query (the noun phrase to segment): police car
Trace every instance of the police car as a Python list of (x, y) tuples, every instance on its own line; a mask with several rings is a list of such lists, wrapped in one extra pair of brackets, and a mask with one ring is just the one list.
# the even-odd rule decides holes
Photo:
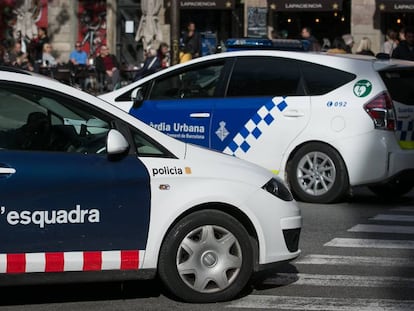
[(251, 163), (176, 140), (154, 129), (121, 110), (93, 96), (45, 77), (0, 70), (0, 285), (7, 285), (94, 280), (118, 280), (159, 277), (176, 298), (191, 302), (211, 302), (231, 299), (246, 286), (253, 272), (296, 258), (301, 253), (298, 247), (302, 219), (299, 208), (283, 181), (267, 170)]
[(274, 172), (285, 179), (297, 200), (318, 203), (330, 203), (342, 199), (353, 186), (368, 186), (377, 194), (392, 196), (404, 195), (414, 186), (414, 63), (405, 61), (380, 59), (373, 57), (292, 51), (277, 51), (255, 50), (251, 51), (234, 51), (204, 57), (160, 71), (113, 92), (101, 95), (105, 99), (155, 128), (173, 137), (220, 151), (258, 164)]

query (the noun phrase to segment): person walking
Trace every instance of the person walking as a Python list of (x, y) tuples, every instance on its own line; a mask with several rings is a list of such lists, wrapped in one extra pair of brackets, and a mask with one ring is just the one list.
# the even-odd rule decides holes
[(319, 42), (316, 38), (312, 33), (312, 31), (310, 27), (303, 27), (301, 31), (301, 36), (304, 40), (308, 40), (310, 42), (310, 46), (309, 50), (312, 51), (321, 51), (321, 46)]
[(386, 38), (387, 40), (383, 43), (382, 52), (386, 54), (392, 55), (393, 52), (399, 43), (398, 37), (398, 33), (393, 29), (389, 29), (387, 32)]
[(184, 34), (182, 39), (183, 47), (182, 53), (180, 55), (180, 63), (184, 62), (197, 57), (201, 56), (201, 36), (196, 29), (195, 23), (190, 21), (187, 25), (187, 30)]
[(30, 51), (29, 53), (30, 61), (34, 64), (35, 72), (39, 72), (40, 66), (42, 62), (43, 58), (42, 56), (44, 49), (44, 44), (49, 43), (49, 38), (47, 33), (47, 29), (43, 27), (38, 27), (38, 33), (37, 37), (32, 40), (30, 44)]
[(405, 40), (401, 41), (398, 45), (393, 51), (392, 54), (392, 58), (402, 59), (407, 60), (414, 61), (414, 28), (411, 26), (407, 26), (405, 29), (404, 34)]

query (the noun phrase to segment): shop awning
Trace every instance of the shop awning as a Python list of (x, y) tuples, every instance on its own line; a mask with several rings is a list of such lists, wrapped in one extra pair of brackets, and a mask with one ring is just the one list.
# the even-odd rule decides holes
[(180, 0), (182, 1), (178, 1), (180, 9), (210, 9), (208, 10), (215, 9), (234, 9), (234, 5), (236, 0)]
[(268, 0), (269, 8), (276, 11), (342, 11), (342, 0), (295, 0)]
[(376, 5), (377, 9), (381, 12), (414, 12), (414, 1), (412, 0), (376, 0)]

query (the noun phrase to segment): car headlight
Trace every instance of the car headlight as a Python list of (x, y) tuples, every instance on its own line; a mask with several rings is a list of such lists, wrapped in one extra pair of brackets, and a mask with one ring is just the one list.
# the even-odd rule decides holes
[(273, 178), (267, 182), (262, 188), (271, 194), (285, 201), (292, 201), (293, 197), (290, 191), (284, 183), (280, 180), (276, 178)]

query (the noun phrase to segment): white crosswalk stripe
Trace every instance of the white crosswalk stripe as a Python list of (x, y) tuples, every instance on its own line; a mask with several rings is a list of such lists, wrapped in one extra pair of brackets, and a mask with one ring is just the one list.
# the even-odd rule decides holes
[(372, 220), (389, 221), (404, 222), (414, 222), (414, 215), (405, 215), (387, 214), (380, 214), (373, 217), (369, 219)]
[(385, 266), (400, 267), (408, 267), (406, 268), (414, 267), (414, 261), (408, 258), (400, 258), (382, 257), (354, 256), (347, 256), (329, 255), (311, 254), (303, 257), (295, 261), (295, 264), (322, 265), (332, 265), (339, 266), (337, 265), (352, 266), (380, 266), (387, 267)]
[(266, 279), (263, 284), (270, 285), (287, 285), (291, 284), (296, 285), (320, 286), (329, 287), (333, 286), (350, 287), (367, 287), (371, 288), (375, 287), (398, 288), (402, 287), (407, 288), (414, 288), (414, 278), (391, 277), (379, 276), (367, 276), (345, 275), (324, 275), (300, 273), (280, 273), (275, 277)]
[(350, 232), (366, 232), (385, 233), (406, 234), (414, 234), (414, 226), (399, 226), (383, 225), (363, 224), (359, 224), (347, 230)]
[(414, 207), (412, 206), (400, 206), (402, 207), (398, 207), (396, 208), (390, 209), (390, 211), (395, 212), (414, 212)]
[(414, 241), (410, 240), (390, 240), (368, 239), (344, 238), (334, 238), (329, 242), (325, 243), (324, 246), (337, 247), (342, 247), (365, 248), (374, 248), (395, 249), (414, 249)]
[(410, 311), (414, 310), (414, 300), (403, 301), (387, 299), (369, 299), (347, 298), (304, 297), (276, 296), (262, 295), (251, 295), (230, 304), (226, 307), (233, 308), (268, 309), (289, 310), (300, 310), (319, 311), (323, 310), (328, 311), (371, 311), (375, 310), (398, 311)]

